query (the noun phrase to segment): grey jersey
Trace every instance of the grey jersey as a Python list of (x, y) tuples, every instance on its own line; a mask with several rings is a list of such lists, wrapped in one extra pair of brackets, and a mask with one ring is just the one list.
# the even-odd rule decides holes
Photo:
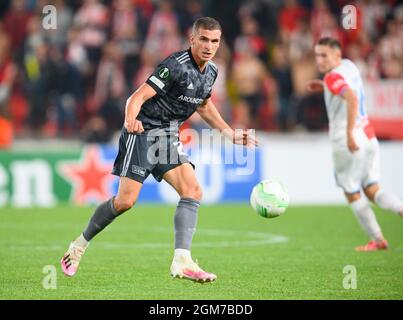
[(139, 113), (137, 119), (141, 121), (146, 132), (153, 129), (164, 129), (164, 131), (177, 132), (180, 125), (193, 114), (202, 103), (211, 96), (212, 87), (217, 77), (218, 73), (217, 67), (213, 62), (209, 61), (203, 71), (201, 72), (192, 55), (190, 48), (189, 50), (174, 53), (160, 63), (150, 77), (146, 81), (157, 93), (154, 97), (148, 100), (143, 104)]

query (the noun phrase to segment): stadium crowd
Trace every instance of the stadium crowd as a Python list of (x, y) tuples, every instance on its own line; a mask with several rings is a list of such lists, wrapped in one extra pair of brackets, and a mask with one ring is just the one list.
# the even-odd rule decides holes
[[(245, 1), (241, 0), (2, 0), (0, 6), (0, 124), (3, 140), (10, 136), (79, 137), (87, 141), (107, 142), (113, 133), (122, 127), (126, 99), (150, 74), (158, 62), (171, 53), (188, 47), (188, 36), (193, 21), (200, 16), (209, 15), (219, 20), (223, 28), (223, 39), (215, 61), (219, 69), (219, 76), (213, 90), (213, 100), (225, 118), (235, 127), (249, 127), (267, 131), (320, 130), (326, 128), (326, 116), (321, 95), (306, 93), (306, 81), (319, 76), (314, 64), (313, 43), (322, 36), (333, 36), (340, 40), (347, 57), (357, 63), (366, 79), (403, 78), (403, 4), (398, 1), (365, 0), (360, 1), (292, 0), (283, 1), (269, 0)], [(342, 7), (352, 3), (357, 11), (356, 29), (342, 29)], [(57, 29), (43, 29), (44, 5), (54, 5), (57, 10)], [(186, 125), (199, 129), (205, 126), (196, 113)]]

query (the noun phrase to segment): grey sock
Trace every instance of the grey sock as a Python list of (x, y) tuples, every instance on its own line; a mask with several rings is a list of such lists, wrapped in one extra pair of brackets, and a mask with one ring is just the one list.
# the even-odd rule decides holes
[(114, 197), (107, 201), (100, 204), (96, 209), (89, 222), (87, 227), (83, 233), (84, 238), (89, 241), (96, 235), (101, 231), (115, 219), (119, 214), (115, 209), (113, 205), (113, 201)]
[(193, 235), (196, 229), (198, 208), (199, 208), (200, 204), (198, 201), (190, 198), (181, 198), (178, 204), (175, 214), (174, 218), (175, 234), (175, 249), (183, 249), (190, 250), (191, 245), (192, 241)]

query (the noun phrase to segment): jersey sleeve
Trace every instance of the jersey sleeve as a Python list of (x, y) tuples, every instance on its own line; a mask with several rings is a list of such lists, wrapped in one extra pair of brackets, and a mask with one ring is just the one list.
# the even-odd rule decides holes
[(157, 94), (162, 96), (165, 95), (174, 84), (179, 77), (180, 69), (176, 60), (171, 56), (164, 60), (156, 67), (154, 71), (146, 81), (146, 83), (152, 87), (157, 93)]
[(325, 84), (331, 93), (335, 95), (339, 95), (343, 93), (345, 89), (349, 87), (342, 75), (338, 73), (334, 72), (327, 74), (324, 79)]
[(212, 68), (212, 79), (213, 77), (212, 85), (211, 85), (208, 93), (205, 99), (209, 99), (211, 96), (212, 92), (212, 88), (218, 76), (218, 69), (216, 65), (212, 63), (211, 62)]

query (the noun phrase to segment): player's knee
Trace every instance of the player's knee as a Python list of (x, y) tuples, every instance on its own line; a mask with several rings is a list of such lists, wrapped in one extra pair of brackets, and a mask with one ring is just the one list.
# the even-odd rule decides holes
[(373, 193), (367, 190), (364, 190), (364, 193), (369, 200), (374, 201), (374, 197)]
[(115, 209), (118, 213), (122, 213), (130, 209), (134, 206), (135, 202), (135, 200), (129, 199), (123, 199), (115, 198), (114, 205)]
[(375, 195), (379, 189), (379, 186), (376, 184), (374, 184), (369, 186), (365, 188), (364, 187), (364, 192), (367, 198), (372, 201), (374, 202)]
[(358, 193), (345, 193), (345, 195), (349, 203), (351, 203), (360, 199), (361, 197), (361, 196), (360, 192), (356, 192)]
[(197, 186), (194, 191), (194, 195), (193, 199), (198, 200), (196, 201), (201, 201), (203, 196), (203, 194), (202, 190), (200, 186)]
[(195, 185), (186, 189), (187, 190), (183, 192), (181, 196), (183, 198), (190, 198), (199, 201), (201, 201), (203, 195), (201, 187), (199, 185)]

